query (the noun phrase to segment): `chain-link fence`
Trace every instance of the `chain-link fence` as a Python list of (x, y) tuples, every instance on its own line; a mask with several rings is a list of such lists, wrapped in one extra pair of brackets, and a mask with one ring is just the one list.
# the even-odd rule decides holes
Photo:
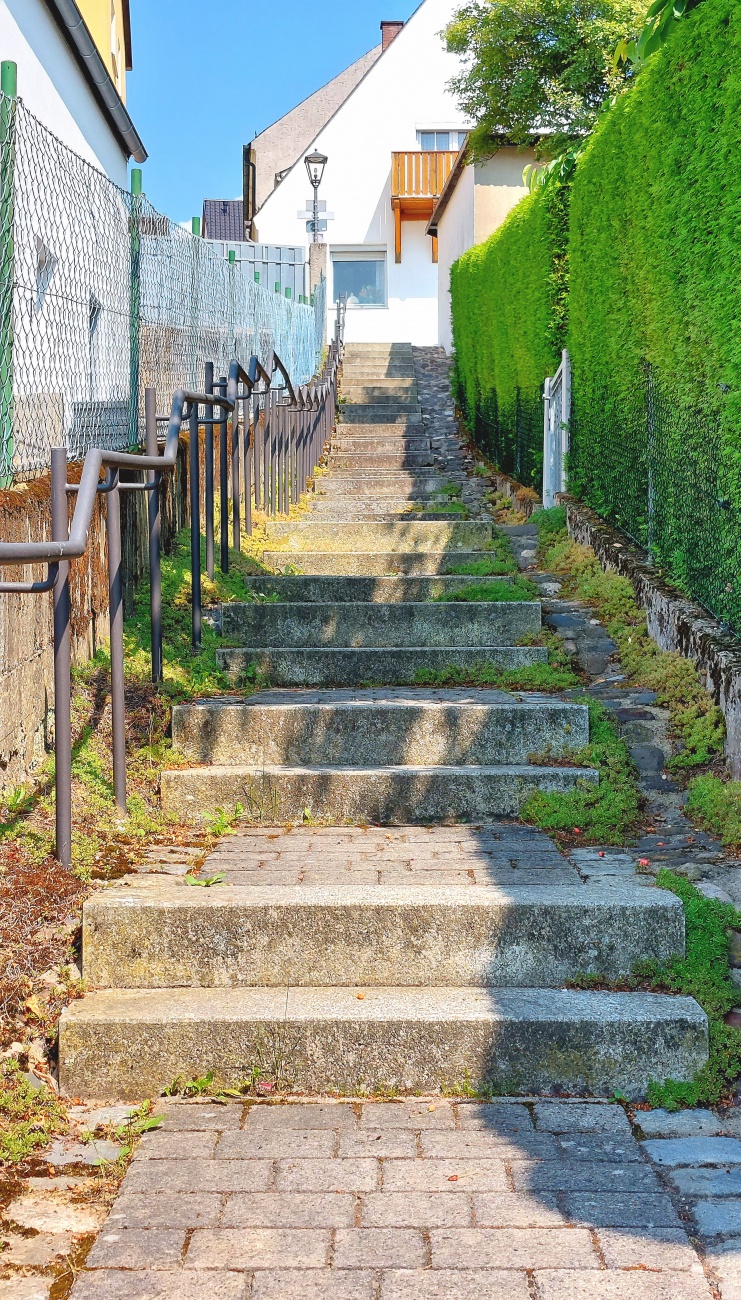
[(540, 492), (542, 487), (543, 467), (543, 394), (527, 395), (517, 388), (515, 402), (506, 409), (500, 408), (495, 391), (480, 402), (475, 412), (464, 411), (467, 427), (472, 430), (474, 441), (497, 468), (503, 472), (511, 475), (524, 485), (531, 487)]
[(298, 385), (316, 373), (324, 339), (326, 296), (323, 285), (311, 307), (295, 303), (246, 278), (238, 267), (217, 256), (206, 244), (156, 211), (143, 196), (126, 193), (61, 142), (18, 101), (0, 97), (0, 483), (49, 469), (51, 446), (65, 445), (71, 458), (80, 458), (91, 445), (114, 450), (142, 444), (145, 387), (154, 386), (165, 405), (179, 386), (202, 389), (205, 362), (213, 361), (216, 375), (226, 374), (232, 358), (245, 364), (254, 353), (264, 361), (274, 348)]
[(585, 392), (575, 371), (569, 464), (569, 489), (641, 545), (676, 584), (736, 631), (741, 631), (741, 537), (738, 504), (741, 499), (741, 463), (723, 431), (725, 395), (720, 389), (700, 405), (647, 367), (630, 397), (609, 391)]

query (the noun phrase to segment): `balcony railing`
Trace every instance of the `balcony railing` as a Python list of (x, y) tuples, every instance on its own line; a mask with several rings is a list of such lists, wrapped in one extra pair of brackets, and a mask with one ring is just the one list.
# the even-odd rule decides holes
[[(402, 222), (406, 220), (429, 221), (436, 204), (453, 169), (458, 153), (454, 151), (407, 151), (392, 153), (391, 201), (395, 222), (395, 254), (397, 263), (402, 261)], [(432, 243), (432, 259), (437, 262), (437, 240), (434, 236)]]

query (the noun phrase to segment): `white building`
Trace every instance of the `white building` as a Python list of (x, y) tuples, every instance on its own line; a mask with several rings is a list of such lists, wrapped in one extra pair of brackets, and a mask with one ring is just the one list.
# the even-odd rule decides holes
[(510, 211), (528, 192), (523, 180), (524, 167), (534, 162), (534, 152), (503, 144), (492, 157), (484, 161), (467, 164), (464, 151), (458, 157), (427, 227), (428, 235), (437, 239), (439, 265), (438, 342), (449, 354), (453, 347), (450, 293), (450, 270), (454, 262), (471, 247), (484, 241), (500, 227)]
[(463, 143), (468, 126), (448, 86), (460, 67), (459, 58), (446, 52), (442, 33), (460, 4), (460, 0), (424, 0), (406, 24), (384, 24), (384, 50), (296, 160), (256, 214), (252, 236), (264, 243), (292, 245), (307, 237), (298, 213), (304, 210), (311, 191), (303, 161), (305, 153), (317, 151), (329, 157), (319, 195), (333, 214), (326, 237), (328, 248), (329, 312), (340, 293), (348, 294), (347, 337), (349, 341), (410, 341), (418, 345), (436, 345), (439, 336), (437, 243), (426, 234), (426, 227)]
[(28, 109), (65, 144), (125, 189), (129, 159), (142, 163), (147, 155), (124, 104), (125, 71), (114, 62), (120, 50), (102, 46), (98, 27), (111, 33), (109, 44), (119, 46), (122, 25), (126, 33), (127, 61), (130, 67), (130, 47), (127, 0), (81, 0), (79, 7), (74, 0), (0, 0), (0, 59), (18, 64), (18, 92)]

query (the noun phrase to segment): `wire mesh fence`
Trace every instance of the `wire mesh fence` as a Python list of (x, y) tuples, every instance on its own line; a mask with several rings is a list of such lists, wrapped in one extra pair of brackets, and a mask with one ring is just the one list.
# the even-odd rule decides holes
[(291, 301), (244, 277), (239, 267), (219, 257), (208, 245), (155, 210), (144, 196), (126, 193), (55, 137), (19, 101), (0, 96), (0, 483), (30, 476), (49, 467), (51, 446), (64, 446), (76, 460), (94, 445), (114, 451), (143, 444), (145, 387), (152, 386), (167, 403), (177, 387), (201, 388), (206, 361), (214, 362), (216, 376), (225, 375), (233, 358), (246, 365), (253, 354), (264, 362), (274, 349), (282, 359), (295, 385), (307, 382), (317, 370), (324, 339), (326, 295), (322, 285), (311, 307)]
[(630, 397), (609, 390), (585, 392), (575, 372), (568, 489), (635, 540), (677, 585), (735, 631), (741, 631), (741, 531), (739, 525), (741, 494), (741, 465), (724, 433), (724, 394), (720, 391), (695, 402), (647, 366)]
[(543, 467), (543, 394), (527, 395), (517, 388), (515, 401), (506, 408), (500, 407), (495, 391), (480, 402), (474, 413), (464, 412), (467, 425), (472, 431), (475, 442), (498, 469), (516, 478), (519, 482), (540, 492), (542, 487)]

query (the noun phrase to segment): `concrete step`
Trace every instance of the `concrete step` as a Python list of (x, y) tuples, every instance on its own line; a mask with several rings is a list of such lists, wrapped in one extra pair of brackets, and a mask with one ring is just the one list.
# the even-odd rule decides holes
[(485, 550), (493, 535), (492, 524), (476, 522), (426, 523), (411, 522), (378, 524), (370, 526), (349, 523), (343, 525), (331, 526), (309, 521), (305, 523), (269, 521), (266, 528), (267, 536), (270, 540), (285, 542), (290, 551), (285, 555), (288, 563), (291, 551), (328, 549), (339, 553), (392, 551), (421, 553), (448, 551), (451, 555), (451, 562), (455, 562), (455, 551)]
[(414, 354), (412, 344), (403, 342), (370, 342), (366, 343), (354, 342), (345, 344), (343, 356), (343, 363), (370, 357), (388, 357), (413, 361)]
[(355, 503), (342, 498), (335, 499), (331, 498), (319, 498), (311, 507), (311, 519), (315, 522), (322, 521), (336, 523), (362, 523), (370, 521), (389, 523), (406, 521), (429, 522), (450, 518), (466, 520), (471, 517), (468, 511), (452, 511), (441, 509), (432, 499), (408, 498), (401, 500), (383, 497), (376, 501), (369, 497), (361, 498)]
[(196, 821), (218, 809), (233, 809), (239, 804), (247, 816), (264, 824), (276, 826), (305, 821), (307, 809), (312, 817), (334, 823), (395, 825), (485, 821), (518, 814), (523, 801), (534, 791), (568, 791), (580, 784), (597, 784), (598, 774), (593, 769), (512, 765), (456, 767), (400, 766), (393, 767), (265, 766), (260, 767), (211, 765), (162, 772), (162, 809), (186, 821)]
[(381, 380), (368, 384), (351, 384), (343, 382), (340, 397), (340, 405), (379, 404), (388, 402), (401, 407), (408, 406), (416, 409), (419, 405), (416, 381), (408, 379), (393, 379), (391, 380)]
[(453, 666), (474, 671), (483, 666), (509, 672), (547, 661), (547, 650), (540, 647), (460, 647), (448, 645), (442, 648), (429, 647), (341, 648), (328, 647), (310, 648), (268, 648), (259, 646), (240, 648), (219, 648), (216, 652), (218, 666), (233, 683), (240, 684), (249, 669), (257, 669), (273, 686), (296, 687), (314, 687), (388, 685), (413, 686), (422, 670), (440, 672)]
[(416, 417), (409, 419), (400, 418), (392, 422), (380, 422), (366, 423), (362, 421), (348, 421), (344, 418), (345, 408), (339, 408), (335, 436), (336, 440), (347, 437), (356, 438), (391, 438), (395, 439), (414, 438), (424, 438), (429, 446), (429, 439), (424, 423)]
[[(279, 576), (265, 575), (258, 577), (245, 577), (243, 581), (247, 590), (263, 596), (278, 595), (282, 601), (327, 604), (343, 602), (387, 604), (391, 603), (424, 602), (435, 599), (444, 594), (452, 594), (472, 581), (467, 576), (429, 577), (376, 577), (323, 575), (311, 576)], [(511, 577), (494, 580), (512, 582)]]
[(482, 559), (482, 551), (461, 550), (457, 551), (366, 551), (362, 552), (325, 550), (287, 551), (264, 551), (263, 562), (281, 574), (289, 566), (292, 573), (309, 575), (385, 577), (399, 575), (429, 576), (446, 574), (452, 566), (474, 563)]
[(317, 477), (315, 490), (317, 495), (354, 498), (358, 496), (375, 497), (385, 496), (403, 498), (408, 494), (410, 498), (439, 495), (449, 481), (445, 476), (434, 472), (417, 472), (401, 470), (389, 470), (373, 474), (369, 466), (367, 470), (340, 470), (334, 467), (331, 472)]
[(373, 361), (369, 360), (347, 363), (343, 366), (342, 383), (352, 385), (399, 379), (416, 382), (416, 372), (413, 363), (408, 363), (401, 361), (391, 361), (380, 358)]
[(421, 408), (411, 405), (403, 405), (399, 403), (376, 403), (370, 404), (345, 404), (340, 407), (339, 427), (357, 424), (383, 426), (396, 423), (404, 424), (408, 427), (423, 427)]
[(455, 602), (375, 603), (341, 603), (321, 605), (314, 603), (229, 603), (222, 606), (222, 633), (227, 640), (243, 645), (286, 648), (297, 647), (323, 648), (434, 647), (460, 646), (487, 647), (516, 646), (518, 642), (539, 632), (541, 627), (541, 607), (539, 602), (475, 602), (462, 606)]
[(526, 763), (530, 754), (572, 753), (589, 743), (589, 727), (587, 706), (553, 700), (517, 698), (500, 691), (393, 691), (263, 692), (241, 701), (219, 698), (175, 706), (173, 713), (173, 745), (177, 751), (196, 763), (299, 766), (317, 762), (340, 766), (395, 766), (407, 763), (417, 766)]
[(557, 987), (587, 972), (615, 979), (629, 976), (636, 961), (652, 958), (662, 963), (685, 955), (683, 906), (676, 896), (652, 888), (544, 887), (443, 886), (430, 888), (421, 899), (417, 886), (244, 887), (197, 890), (177, 884), (138, 887), (135, 881), (97, 893), (85, 903), (83, 917), (83, 977), (91, 987), (158, 988), (185, 986), (210, 988), (302, 986)]
[(67, 1095), (113, 1100), (157, 1096), (176, 1076), (199, 1077), (214, 1069), (216, 1087), (238, 1087), (255, 1066), (265, 1077), (280, 1078), (295, 1091), (337, 1093), (353, 1096), (394, 1090), (425, 1093), (462, 1088), (531, 1094), (559, 1091), (611, 1096), (618, 1090), (633, 1100), (644, 1096), (650, 1079), (690, 1080), (708, 1059), (708, 1019), (693, 999), (653, 994), (618, 994), (557, 990), (442, 988), (283, 988), (273, 989), (104, 990), (72, 1003), (63, 1013), (60, 1028), (60, 1086)]
[(347, 451), (334, 446), (327, 461), (330, 473), (340, 470), (350, 470), (356, 473), (366, 470), (371, 476), (382, 470), (410, 470), (434, 466), (434, 456), (430, 449), (417, 451), (383, 452), (360, 450)]
[(432, 452), (430, 441), (426, 436), (414, 437), (402, 431), (397, 435), (385, 434), (380, 437), (364, 434), (356, 436), (335, 436), (330, 445), (331, 452), (356, 454), (379, 455), (422, 454)]

